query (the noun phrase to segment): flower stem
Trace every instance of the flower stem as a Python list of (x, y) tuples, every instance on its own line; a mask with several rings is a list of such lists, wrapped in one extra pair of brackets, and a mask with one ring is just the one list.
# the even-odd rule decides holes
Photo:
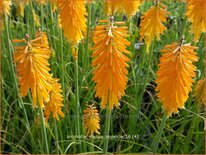
[(88, 17), (87, 21), (88, 19), (87, 24), (87, 33), (86, 42), (84, 56), (83, 61), (84, 59), (84, 68), (87, 68), (88, 62), (86, 62), (90, 60), (89, 59), (88, 54), (89, 56), (88, 51), (90, 36), (90, 31), (91, 17), (91, 12), (92, 4), (90, 3), (88, 3)]
[[(83, 66), (82, 75), (80, 77), (80, 82), (79, 84), (81, 89), (81, 84), (82, 86), (84, 76), (88, 68), (89, 60), (90, 62), (89, 56), (89, 52), (88, 48), (89, 50), (90, 35), (91, 19), (91, 14), (92, 4), (90, 3), (88, 3), (88, 16), (87, 21), (86, 40), (85, 38), (86, 42), (85, 40), (84, 50), (82, 50), (82, 61), (84, 68)], [(80, 89), (80, 93), (81, 95), (81, 91)]]
[[(75, 109), (75, 113), (77, 117), (75, 118), (77, 119), (76, 124), (76, 135), (79, 136), (80, 136), (80, 123), (81, 125), (80, 120), (81, 122), (80, 117), (79, 109), (80, 111), (79, 96), (79, 84), (78, 79), (79, 81), (78, 66), (78, 57), (75, 61), (75, 92), (76, 100)], [(80, 142), (80, 150), (82, 153), (82, 145)]]
[(45, 125), (43, 112), (42, 108), (38, 108), (40, 109), (40, 113), (41, 117), (40, 115), (41, 119), (41, 126), (42, 132), (43, 146), (46, 150), (45, 151), (46, 154), (49, 154), (49, 150), (47, 136)]
[(157, 135), (156, 135), (151, 144), (150, 147), (154, 154), (155, 152), (156, 154), (158, 146), (160, 142), (161, 137), (163, 132), (163, 130), (165, 126), (167, 118), (167, 114), (165, 111), (161, 122), (161, 123), (160, 127), (159, 127)]
[[(94, 152), (94, 145), (90, 145), (90, 152)], [(94, 138), (92, 134), (91, 139), (91, 143), (94, 144)]]
[(40, 24), (42, 29), (43, 29), (44, 17), (44, 13), (43, 6), (42, 2), (40, 7), (41, 11), (41, 24)]
[(133, 27), (132, 17), (129, 17), (129, 31), (130, 37), (132, 34), (132, 25)]
[(103, 154), (106, 154), (108, 149), (109, 136), (108, 138), (110, 129), (111, 115), (111, 111), (112, 110), (108, 109), (106, 111), (106, 119), (105, 123), (104, 136), (104, 143), (103, 150)]
[[(61, 83), (63, 91), (63, 96), (65, 97), (66, 96), (65, 89), (65, 75), (64, 77), (65, 73), (65, 69), (64, 58), (63, 45), (64, 47), (63, 42), (63, 34), (61, 30), (60, 32), (60, 38), (61, 36), (60, 42), (61, 46), (60, 50), (61, 56), (61, 76), (60, 74), (61, 78)], [(65, 101), (64, 99), (64, 103), (65, 105)]]
[(56, 149), (56, 153), (59, 154), (59, 147), (58, 138), (59, 140), (58, 135), (58, 122), (55, 120), (54, 119), (55, 123), (55, 137)]
[[(31, 12), (26, 14), (30, 14), (29, 18), (26, 24), (28, 25), (28, 29), (27, 33), (31, 35), (32, 33), (33, 35), (35, 31), (35, 27), (33, 13), (32, 11), (34, 11), (33, 6), (33, 1), (29, 1), (29, 12)], [(32, 28), (29, 27), (30, 25), (31, 27)]]

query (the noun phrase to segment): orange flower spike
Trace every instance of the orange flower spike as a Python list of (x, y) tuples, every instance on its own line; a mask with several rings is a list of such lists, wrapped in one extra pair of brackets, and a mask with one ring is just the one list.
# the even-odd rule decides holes
[(58, 116), (59, 114), (62, 118), (63, 117), (65, 116), (61, 109), (63, 106), (63, 97), (61, 93), (62, 91), (61, 86), (58, 82), (58, 79), (55, 79), (55, 78), (51, 80), (52, 90), (50, 92), (50, 100), (46, 104), (44, 112), (44, 114), (46, 118), (46, 120), (48, 120), (51, 114), (52, 114), (55, 119), (58, 120), (59, 120), (59, 116)]
[(202, 79), (198, 81), (196, 86), (194, 95), (196, 99), (199, 104), (204, 104), (206, 107), (206, 78)]
[(10, 15), (11, 7), (11, 1), (9, 0), (0, 0), (0, 34), (3, 28), (3, 16), (6, 15), (4, 16), (9, 16)]
[(122, 12), (122, 0), (105, 0), (104, 6), (104, 10), (107, 15), (113, 15), (117, 12), (115, 11)]
[(49, 49), (50, 48), (43, 48), (47, 45), (42, 45), (39, 41), (41, 38), (30, 40), (28, 35), (26, 35), (26, 39), (22, 40), (14, 40), (14, 42), (25, 42), (25, 45), (21, 46), (16, 46), (15, 48), (14, 57), (14, 61), (16, 64), (17, 73), (19, 82), (20, 90), (20, 92), (22, 96), (26, 96), (29, 90), (30, 89), (31, 89), (32, 95), (32, 100), (33, 106), (36, 106), (36, 104), (37, 98), (41, 107), (45, 107), (43, 102), (48, 100), (49, 96), (48, 91), (51, 90), (51, 86), (50, 86), (49, 82), (51, 79), (51, 74), (48, 72), (50, 71), (48, 59), (50, 58)]
[(59, 0), (57, 3), (60, 8), (60, 12), (61, 24), (62, 28), (64, 31), (65, 36), (71, 44), (73, 47), (77, 45), (78, 44), (80, 40), (84, 38), (84, 34), (86, 31), (87, 26), (86, 21), (87, 21), (86, 16), (87, 16), (86, 7), (86, 0), (71, 0), (67, 1), (63, 0)]
[(163, 23), (166, 22), (167, 18), (169, 14), (170, 13), (166, 11), (166, 6), (162, 4), (159, 3), (154, 6), (153, 6), (145, 13), (144, 14), (141, 18), (140, 29), (140, 40), (144, 39), (146, 43), (147, 49), (146, 51), (148, 52), (152, 42), (155, 38), (158, 40), (160, 40), (160, 35), (163, 34), (166, 29), (166, 28)]
[(134, 15), (138, 10), (139, 6), (140, 6), (141, 2), (140, 0), (124, 0), (123, 3), (123, 8), (126, 15), (130, 17)]
[(178, 108), (184, 108), (184, 105), (188, 98), (188, 94), (192, 91), (192, 85), (194, 81), (193, 79), (195, 76), (195, 72), (196, 68), (192, 63), (198, 61), (198, 57), (194, 51), (198, 48), (196, 47), (188, 45), (190, 44), (181, 45), (177, 43), (173, 43), (172, 45), (166, 45), (161, 51), (163, 54), (160, 59), (159, 69), (157, 72), (157, 77), (156, 81), (157, 85), (156, 90), (158, 93), (157, 95), (162, 103), (163, 109), (167, 111), (167, 113), (169, 116), (173, 113), (177, 113), (178, 112)]
[(206, 1), (204, 0), (187, 0), (187, 9), (186, 16), (187, 16), (189, 21), (192, 22), (191, 31), (194, 35), (194, 41), (198, 41), (199, 37), (201, 33), (202, 32), (206, 32)]
[(10, 15), (11, 7), (11, 0), (1, 0), (0, 3), (0, 17), (4, 15), (10, 16), (8, 15)]
[(124, 94), (124, 90), (126, 86), (128, 80), (127, 76), (128, 72), (126, 68), (128, 67), (127, 61), (128, 63), (129, 59), (124, 55), (130, 53), (125, 48), (130, 45), (130, 42), (125, 39), (128, 35), (127, 27), (119, 27), (115, 26), (115, 24), (112, 20), (113, 17), (110, 17), (110, 21), (108, 25), (102, 26), (97, 26), (95, 30), (93, 35), (93, 39), (94, 45), (92, 49), (94, 50), (92, 56), (94, 59), (92, 62), (92, 66), (96, 68), (93, 72), (93, 80), (96, 84), (95, 88), (96, 92), (96, 97), (102, 98), (101, 104), (101, 108), (106, 108), (107, 103), (109, 103), (109, 109), (113, 109), (114, 106), (119, 106), (118, 102)]
[(131, 17), (132, 16), (138, 11), (138, 7), (140, 6), (141, 2), (140, 0), (105, 0), (105, 13), (108, 15), (113, 15), (117, 12), (121, 13), (124, 12), (127, 16)]
[(84, 128), (86, 129), (87, 135), (87, 136), (89, 135), (93, 135), (94, 133), (99, 134), (101, 133), (99, 132), (100, 126), (100, 120), (98, 111), (94, 105), (88, 105), (86, 109), (84, 111)]

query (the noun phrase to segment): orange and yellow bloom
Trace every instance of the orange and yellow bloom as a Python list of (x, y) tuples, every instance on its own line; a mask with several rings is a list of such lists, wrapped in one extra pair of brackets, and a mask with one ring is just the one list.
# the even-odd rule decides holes
[(34, 107), (38, 106), (45, 109), (44, 113), (47, 120), (52, 112), (55, 119), (59, 120), (58, 114), (59, 115), (64, 118), (64, 114), (61, 110), (63, 105), (62, 100), (63, 102), (63, 97), (61, 94), (62, 90), (60, 84), (58, 84), (58, 79), (53, 78), (50, 72), (49, 64), (49, 60), (51, 53), (47, 37), (47, 35), (39, 30), (39, 31), (35, 33), (35, 39), (31, 40), (27, 34), (24, 39), (20, 40), (13, 40), (14, 43), (18, 43), (23, 44), (19, 46), (15, 46), (14, 59), (15, 64), (16, 62), (16, 67), (21, 96), (26, 96), (30, 89), (32, 94), (32, 102)]
[(138, 10), (139, 7), (141, 3), (141, 0), (105, 0), (105, 11), (107, 15), (114, 15), (116, 11), (117, 12), (124, 13), (128, 16), (130, 17), (134, 15)]
[(11, 1), (9, 0), (1, 0), (0, 3), (0, 33), (3, 27), (3, 16), (9, 16), (10, 15), (11, 5)]
[(128, 80), (127, 76), (128, 72), (127, 70), (129, 58), (125, 55), (131, 53), (125, 49), (129, 46), (130, 42), (125, 38), (129, 36), (128, 33), (128, 28), (124, 26), (119, 27), (117, 24), (112, 21), (106, 21), (98, 21), (101, 22), (107, 22), (107, 25), (98, 25), (95, 30), (93, 36), (94, 47), (92, 48), (94, 51), (92, 55), (93, 58), (92, 65), (95, 69), (93, 72), (93, 80), (96, 84), (95, 88), (96, 92), (95, 96), (101, 98), (101, 108), (106, 108), (107, 102), (110, 110), (115, 106), (119, 107), (119, 101), (125, 93), (124, 91)]
[(178, 112), (178, 108), (184, 108), (185, 103), (188, 98), (188, 94), (192, 91), (192, 85), (194, 81), (193, 79), (195, 76), (195, 72), (196, 68), (193, 64), (193, 62), (197, 62), (198, 60), (197, 54), (193, 51), (197, 49), (198, 48), (188, 44), (182, 45), (181, 45), (177, 43), (173, 43), (172, 45), (166, 45), (161, 51), (163, 54), (161, 58), (160, 59), (159, 69), (157, 72), (157, 77), (156, 81), (157, 85), (156, 90), (158, 93), (157, 95), (162, 103), (163, 109), (167, 111), (167, 113), (169, 116), (173, 113), (177, 113)]
[(160, 3), (159, 3), (154, 6), (153, 6), (145, 13), (144, 14), (141, 18), (140, 29), (140, 40), (143, 40), (143, 38), (145, 42), (147, 47), (146, 51), (148, 52), (152, 42), (155, 38), (158, 40), (160, 40), (160, 35), (163, 34), (166, 29), (166, 28), (163, 23), (166, 22), (167, 18), (169, 14), (170, 13), (166, 11), (166, 6)]
[(194, 41), (198, 41), (199, 37), (201, 33), (202, 32), (206, 32), (206, 1), (204, 0), (187, 0), (187, 9), (186, 16), (187, 16), (189, 21), (192, 23), (191, 30), (191, 31), (194, 35)]
[(100, 126), (100, 120), (98, 111), (94, 105), (88, 105), (86, 109), (84, 111), (84, 128), (86, 129), (87, 135), (93, 135), (94, 133), (99, 134), (101, 133), (99, 132)]
[(64, 114), (61, 109), (63, 106), (63, 97), (61, 93), (62, 92), (61, 87), (62, 86), (58, 83), (58, 79), (52, 78), (51, 83), (52, 88), (50, 92), (48, 93), (50, 93), (50, 97), (49, 101), (45, 104), (45, 107), (44, 114), (46, 118), (46, 120), (48, 120), (50, 115), (52, 114), (55, 119), (58, 120), (59, 120), (58, 114), (59, 115), (62, 117), (64, 117)]
[(18, 42), (24, 44), (21, 46), (16, 46), (15, 48), (14, 57), (14, 61), (16, 64), (16, 66), (18, 77), (20, 89), (20, 92), (22, 96), (26, 96), (29, 90), (30, 89), (31, 89), (33, 106), (36, 106), (37, 101), (37, 97), (38, 99), (40, 107), (44, 107), (44, 103), (42, 102), (49, 100), (49, 95), (48, 91), (50, 91), (51, 87), (49, 83), (51, 79), (51, 74), (48, 72), (50, 71), (48, 59), (50, 58), (50, 49), (46, 44), (42, 44), (43, 39), (40, 35), (37, 39), (31, 40), (29, 38), (27, 34), (26, 39), (18, 40), (13, 40), (13, 42)]
[(60, 12), (61, 24), (65, 36), (69, 42), (73, 47), (77, 45), (80, 41), (80, 40), (84, 38), (84, 35), (86, 31), (87, 26), (86, 21), (87, 21), (86, 16), (87, 16), (86, 7), (86, 1), (84, 0), (79, 1), (77, 0), (71, 0), (67, 1), (63, 0), (58, 0), (57, 3), (60, 8)]
[(11, 7), (11, 0), (1, 0), (0, 3), (0, 16), (4, 15), (2, 14), (9, 16), (10, 15)]

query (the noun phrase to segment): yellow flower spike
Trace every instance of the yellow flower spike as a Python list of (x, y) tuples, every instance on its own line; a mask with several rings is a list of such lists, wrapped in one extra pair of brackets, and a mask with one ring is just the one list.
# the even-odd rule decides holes
[(199, 104), (204, 104), (206, 107), (206, 78), (202, 79), (198, 81), (196, 86), (194, 95), (196, 100)]
[(116, 11), (121, 12), (122, 12), (122, 0), (105, 0), (104, 7), (104, 9), (105, 13), (109, 16), (114, 15)]
[(105, 0), (105, 13), (108, 15), (113, 15), (117, 12), (122, 13), (124, 12), (127, 16), (131, 17), (132, 16), (138, 11), (138, 7), (140, 6), (141, 2), (141, 0)]
[(38, 16), (35, 12), (35, 10), (32, 10), (33, 18), (36, 28), (37, 27), (41, 26), (40, 25), (39, 17)]
[(86, 129), (87, 135), (87, 136), (89, 135), (93, 135), (94, 133), (99, 134), (101, 133), (99, 132), (100, 126), (100, 120), (98, 111), (94, 105), (88, 105), (86, 109), (84, 111), (84, 128)]
[(0, 3), (0, 16), (4, 15), (9, 16), (10, 15), (11, 7), (11, 0), (1, 0)]
[(193, 24), (191, 26), (191, 31), (194, 35), (194, 41), (198, 41), (199, 37), (202, 32), (206, 32), (206, 1), (204, 0), (186, 0), (187, 2), (187, 9), (186, 16), (187, 16), (189, 21)]
[(48, 45), (44, 44), (43, 40), (48, 39), (40, 36), (46, 36), (43, 32), (39, 37), (33, 40), (29, 40), (29, 36), (27, 35), (26, 34), (26, 39), (18, 40), (13, 40), (13, 42), (18, 43), (24, 43), (24, 45), (18, 46), (15, 47), (15, 50), (13, 58), (16, 65), (17, 72), (20, 89), (20, 92), (23, 97), (27, 95), (27, 94), (30, 88), (31, 89), (32, 95), (32, 102), (34, 107), (36, 106), (37, 100), (38, 98), (39, 105), (41, 108), (44, 107), (44, 101), (48, 101), (49, 99), (49, 94), (48, 92), (52, 89), (50, 84), (51, 78), (51, 74), (48, 72), (50, 71), (48, 59), (50, 58), (50, 49)]
[(197, 47), (191, 46), (189, 44), (181, 45), (177, 43), (173, 43), (172, 45), (166, 45), (161, 51), (163, 54), (160, 59), (159, 69), (157, 72), (157, 77), (156, 81), (157, 85), (156, 90), (158, 93), (157, 95), (162, 104), (163, 109), (168, 112), (167, 113), (170, 117), (172, 113), (176, 113), (178, 112), (178, 108), (184, 108), (184, 105), (188, 98), (188, 94), (192, 91), (192, 85), (194, 81), (193, 79), (195, 76), (195, 72), (196, 68), (193, 64), (193, 62), (197, 62), (198, 60), (197, 54), (193, 51), (197, 49)]
[(139, 6), (140, 6), (141, 2), (140, 0), (123, 0), (123, 7), (125, 14), (129, 17), (133, 16), (138, 10)]
[(67, 39), (71, 44), (74, 48), (80, 41), (80, 40), (84, 38), (84, 34), (86, 31), (87, 26), (86, 21), (87, 12), (86, 11), (86, 0), (71, 0), (67, 1), (63, 0), (59, 0), (57, 3), (60, 8), (60, 15), (62, 28), (64, 31), (65, 36)]
[(162, 4), (158, 3), (157, 4), (153, 6), (145, 13), (144, 14), (141, 18), (140, 29), (140, 40), (143, 40), (144, 38), (147, 48), (147, 50), (145, 51), (149, 52), (149, 49), (153, 40), (156, 38), (158, 40), (160, 40), (160, 35), (163, 34), (166, 29), (166, 28), (163, 23), (166, 22), (167, 18), (169, 14), (170, 13), (166, 11), (166, 6)]
[[(95, 96), (101, 98), (101, 108), (106, 108), (108, 102), (109, 109), (113, 109), (114, 106), (119, 107), (119, 101), (125, 93), (124, 91), (128, 80), (127, 76), (128, 72), (126, 68), (129, 67), (127, 63), (130, 59), (125, 55), (131, 53), (125, 49), (129, 46), (130, 42), (124, 38), (129, 37), (128, 32), (128, 28), (124, 26), (120, 27), (116, 26), (113, 20), (113, 17), (109, 17), (111, 21), (107, 21), (107, 25), (101, 25), (97, 26), (94, 32), (93, 36), (93, 40), (94, 44), (92, 57), (94, 58), (92, 62), (92, 67), (94, 67), (93, 76), (93, 80), (96, 84), (95, 88), (96, 92)], [(104, 22), (104, 20), (99, 22)]]
[(19, 16), (23, 17), (24, 15), (24, 13), (25, 3), (21, 1), (17, 2), (16, 3), (16, 15)]
[(44, 115), (46, 119), (47, 120), (48, 120), (51, 114), (52, 114), (55, 119), (58, 120), (59, 120), (58, 114), (59, 115), (62, 117), (64, 117), (65, 116), (61, 109), (63, 105), (63, 97), (61, 93), (62, 92), (61, 87), (62, 86), (58, 83), (58, 79), (53, 78), (51, 81), (52, 88), (50, 92), (50, 100), (45, 104), (46, 106), (45, 105)]

